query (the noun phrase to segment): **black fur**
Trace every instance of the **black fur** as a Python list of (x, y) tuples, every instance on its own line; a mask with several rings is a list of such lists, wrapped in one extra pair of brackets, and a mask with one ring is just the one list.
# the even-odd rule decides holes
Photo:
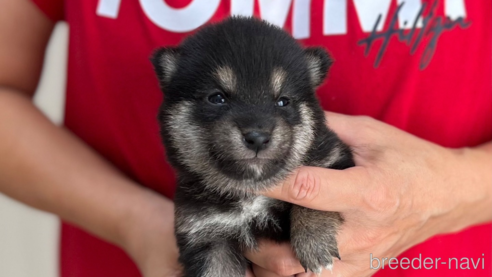
[[(314, 211), (279, 201), (257, 196), (259, 191), (273, 187), (300, 165), (324, 166), (339, 169), (354, 166), (351, 152), (326, 125), (323, 112), (314, 93), (316, 87), (322, 83), (332, 62), (326, 51), (321, 48), (304, 49), (289, 35), (277, 27), (256, 19), (234, 17), (214, 25), (204, 27), (175, 48), (161, 48), (154, 53), (152, 60), (165, 97), (159, 113), (161, 132), (169, 160), (178, 173), (178, 186), (175, 198), (176, 212), (176, 234), (180, 251), (180, 261), (184, 267), (186, 277), (201, 276), (235, 277), (244, 276), (246, 261), (241, 253), (246, 248), (255, 248), (257, 238), (263, 237), (278, 241), (291, 241), (296, 254), (306, 269), (318, 272), (324, 267), (332, 265), (332, 257), (339, 257), (335, 238), (337, 226), (343, 221), (338, 213)], [(252, 151), (245, 147), (244, 135), (248, 132), (263, 132), (271, 137), (265, 150)], [(209, 97), (218, 94), (224, 95), (225, 104), (210, 104)], [(288, 99), (288, 106), (275, 106), (279, 99)]]

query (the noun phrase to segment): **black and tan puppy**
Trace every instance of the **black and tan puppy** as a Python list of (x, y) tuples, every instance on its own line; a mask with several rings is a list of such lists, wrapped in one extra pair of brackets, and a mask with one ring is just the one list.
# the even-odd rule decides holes
[(178, 186), (175, 197), (176, 215), (176, 234), (182, 263), (187, 277), (244, 277), (247, 262), (242, 253), (245, 248), (255, 249), (258, 238), (267, 238), (279, 241), (290, 241), (295, 253), (306, 270), (320, 273), (323, 268), (331, 268), (334, 257), (339, 257), (335, 233), (342, 220), (338, 213), (316, 211), (261, 196), (257, 193), (275, 186), (297, 167), (305, 165), (343, 169), (354, 165), (351, 152), (326, 125), (324, 115), (315, 95), (315, 89), (325, 79), (331, 60), (322, 48), (303, 48), (290, 36), (279, 28), (260, 20), (249, 18), (230, 18), (220, 23), (204, 27), (175, 48), (164, 48), (157, 50), (152, 58), (165, 98), (160, 110), (159, 118), (169, 161), (178, 172)]

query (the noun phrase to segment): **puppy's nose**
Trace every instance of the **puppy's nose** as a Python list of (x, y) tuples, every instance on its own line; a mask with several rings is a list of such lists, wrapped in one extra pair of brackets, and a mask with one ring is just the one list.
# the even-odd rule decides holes
[(270, 134), (264, 132), (252, 131), (243, 135), (246, 146), (250, 149), (256, 152), (265, 149), (268, 145), (270, 141)]

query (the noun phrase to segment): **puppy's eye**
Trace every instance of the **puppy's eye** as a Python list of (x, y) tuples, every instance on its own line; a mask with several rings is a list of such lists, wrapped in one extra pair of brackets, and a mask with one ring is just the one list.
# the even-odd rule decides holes
[(216, 93), (214, 93), (209, 96), (208, 97), (208, 101), (213, 104), (216, 105), (221, 105), (226, 103), (226, 101), (225, 97), (222, 93), (218, 92)]
[(290, 101), (289, 98), (285, 97), (281, 97), (277, 100), (276, 105), (276, 106), (280, 107), (284, 107), (288, 105), (289, 105)]

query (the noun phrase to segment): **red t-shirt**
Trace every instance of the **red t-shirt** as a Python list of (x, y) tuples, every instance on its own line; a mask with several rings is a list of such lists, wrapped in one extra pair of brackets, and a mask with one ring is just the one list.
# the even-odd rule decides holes
[[(371, 116), (425, 139), (447, 147), (475, 146), (492, 140), (492, 2), (485, 0), (439, 0), (435, 1), (403, 0), (340, 1), (260, 0), (142, 0), (138, 1), (114, 0), (33, 0), (52, 20), (67, 20), (70, 27), (68, 74), (65, 126), (129, 176), (140, 183), (172, 198), (175, 185), (173, 171), (166, 162), (159, 136), (156, 115), (162, 96), (148, 58), (154, 48), (164, 45), (176, 45), (187, 35), (206, 22), (216, 22), (231, 14), (256, 15), (285, 28), (306, 45), (321, 45), (329, 49), (336, 61), (331, 70), (329, 80), (317, 91), (324, 109), (347, 114)], [(456, 234), (438, 236), (412, 248), (400, 256), (411, 259), (423, 255), (421, 269), (384, 269), (375, 276), (491, 276), (492, 225), (487, 224), (468, 229)], [(86, 233), (78, 228), (64, 224), (62, 229), (61, 270), (63, 277), (133, 277), (140, 276), (135, 266), (123, 251)], [(423, 263), (426, 256), (434, 261), (440, 258), (437, 268), (425, 269)], [(449, 258), (458, 258), (458, 270), (454, 259), (449, 266)], [(423, 17), (419, 17), (424, 2)]]

